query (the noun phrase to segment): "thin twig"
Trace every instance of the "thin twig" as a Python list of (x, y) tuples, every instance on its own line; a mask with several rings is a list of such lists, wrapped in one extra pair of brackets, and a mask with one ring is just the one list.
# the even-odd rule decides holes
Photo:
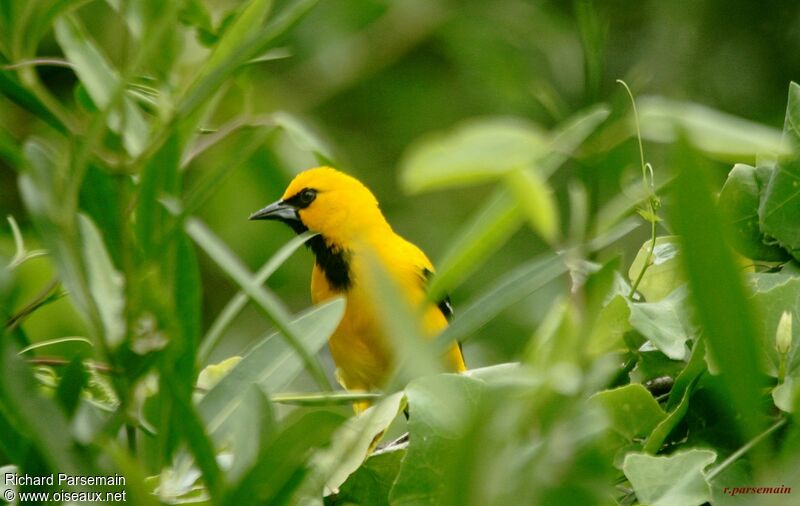
[(710, 471), (706, 476), (706, 480), (710, 482), (723, 471), (773, 432), (784, 425), (787, 421), (786, 417), (781, 419), (752, 439), (732, 454), (718, 466)]
[(7, 321), (5, 325), (6, 330), (10, 332), (14, 331), (21, 323), (26, 318), (40, 307), (63, 296), (63, 293), (51, 293), (59, 286), (59, 280), (55, 277), (51, 282), (24, 307)]
[[(71, 361), (61, 357), (48, 357), (44, 356), (42, 357), (34, 357), (26, 360), (28, 363), (34, 365), (61, 366), (67, 366)], [(115, 374), (119, 372), (107, 364), (91, 361), (90, 363), (93, 368), (99, 372), (109, 374)]]

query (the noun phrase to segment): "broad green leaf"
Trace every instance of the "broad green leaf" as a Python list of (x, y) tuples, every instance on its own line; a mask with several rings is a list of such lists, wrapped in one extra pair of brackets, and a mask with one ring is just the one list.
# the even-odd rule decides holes
[(442, 496), (448, 485), (442, 478), (453, 475), (447, 466), (451, 464), (453, 453), (463, 441), (478, 410), (480, 400), (486, 393), (482, 381), (460, 376), (447, 374), (417, 379), (409, 384), (406, 390), (410, 416), (409, 421), (409, 444), (407, 453), (389, 497), (390, 504), (434, 504), (446, 502)]
[(206, 366), (200, 373), (197, 379), (196, 386), (200, 389), (208, 391), (218, 384), (243, 358), (239, 356), (232, 356), (218, 363)]
[(781, 278), (779, 282), (765, 289), (757, 289), (751, 299), (758, 315), (759, 329), (765, 338), (765, 345), (764, 349), (759, 357), (762, 361), (766, 359), (766, 372), (773, 377), (778, 377), (782, 360), (784, 363), (784, 373), (794, 376), (800, 376), (800, 335), (800, 325), (792, 325), (791, 332), (792, 340), (788, 353), (784, 356), (779, 353), (776, 341), (776, 336), (779, 322), (783, 313), (787, 312), (797, 321), (800, 316), (800, 276), (778, 273), (773, 274), (760, 273), (753, 274), (751, 279), (756, 280), (763, 278)]
[(31, 91), (20, 82), (11, 70), (4, 70), (3, 67), (8, 63), (4, 57), (0, 54), (0, 92), (12, 101), (24, 108), (59, 132), (66, 133), (70, 130), (65, 123), (63, 117), (59, 117), (59, 113), (51, 109), (46, 105)]
[(667, 404), (667, 409), (671, 410), (681, 402), (686, 391), (690, 390), (696, 378), (707, 371), (705, 359), (706, 353), (705, 338), (701, 337), (696, 340), (690, 357), (688, 362), (683, 370), (675, 379)]
[(785, 250), (774, 244), (770, 244), (768, 239), (761, 230), (758, 213), (760, 197), (764, 192), (774, 169), (767, 166), (754, 167), (743, 164), (736, 164), (731, 171), (720, 193), (718, 204), (727, 222), (730, 223), (733, 236), (733, 244), (742, 255), (755, 260), (770, 261), (779, 261), (786, 260), (789, 256)]
[[(760, 225), (763, 232), (777, 240), (778, 244), (786, 249), (796, 258), (800, 258), (800, 225), (796, 219), (800, 210), (800, 192), (798, 192), (798, 180), (800, 180), (800, 156), (796, 155), (780, 160), (774, 170), (764, 193), (759, 210)], [(797, 149), (800, 145), (800, 138), (797, 134), (800, 123), (800, 85), (792, 82), (790, 86), (784, 133), (785, 145), (789, 148)]]
[[(198, 411), (213, 434), (241, 401), (247, 386), (257, 384), (270, 393), (283, 387), (301, 372), (303, 363), (296, 353), (282, 341), (276, 333), (267, 337), (250, 350), (199, 403)], [(290, 324), (298, 336), (302, 336), (303, 344), (309, 352), (316, 352), (323, 346), (338, 324), (344, 309), (344, 301), (336, 300), (315, 308), (303, 314)]]
[(506, 189), (501, 188), (495, 191), (483, 206), (476, 212), (474, 216), (457, 234), (450, 242), (451, 245), (440, 262), (436, 262), (439, 268), (429, 288), (429, 299), (440, 300), (447, 293), (456, 287), (495, 252), (520, 228), (522, 221), (519, 205)]
[(406, 448), (374, 454), (369, 457), (360, 468), (348, 478), (340, 488), (336, 498), (344, 503), (349, 503), (376, 506), (389, 506), (389, 493), (399, 471), (402, 462), (406, 455)]
[(227, 506), (236, 506), (244, 504), (295, 504), (300, 503), (292, 497), (305, 482), (303, 478), (309, 471), (309, 448), (316, 448), (328, 443), (334, 430), (343, 422), (343, 417), (327, 411), (316, 411), (309, 413), (305, 413), (300, 417), (290, 417), (289, 422), (284, 422), (282, 430), (273, 438), (261, 447), (257, 460), (240, 481), (234, 484), (225, 501), (220, 503)]
[(319, 450), (312, 456), (310, 461), (316, 475), (311, 479), (324, 485), (324, 495), (334, 494), (350, 475), (358, 469), (367, 458), (372, 448), (377, 444), (384, 433), (403, 408), (405, 395), (403, 392), (397, 392), (350, 419), (337, 429), (334, 433), (329, 447)]
[[(247, 304), (250, 297), (241, 289), (235, 296), (231, 298), (215, 320), (203, 338), (199, 352), (198, 363), (204, 363), (228, 326)], [(299, 248), (309, 239), (317, 234), (310, 232), (306, 232), (293, 238), (278, 250), (256, 273), (254, 277), (255, 284), (263, 285), (271, 275)]]
[(652, 506), (699, 506), (711, 499), (711, 488), (704, 475), (704, 469), (716, 460), (717, 455), (714, 451), (694, 449), (678, 452), (666, 457), (657, 457), (644, 454), (631, 453), (626, 456), (623, 466), (623, 471), (631, 483), (640, 502)]
[(81, 392), (87, 380), (87, 375), (80, 357), (76, 355), (64, 370), (56, 392), (56, 397), (69, 418), (73, 416), (78, 405)]
[(687, 349), (686, 342), (699, 334), (691, 321), (687, 306), (688, 296), (687, 290), (683, 287), (674, 291), (667, 297), (658, 302), (640, 303), (629, 303), (630, 313), (630, 324), (668, 357), (674, 360), (683, 360), (686, 356)]
[(185, 221), (184, 227), (187, 233), (257, 304), (264, 314), (275, 326), (294, 350), (302, 359), (306, 367), (320, 386), (324, 388), (331, 386), (319, 363), (305, 347), (299, 336), (295, 332), (289, 322), (289, 315), (281, 302), (271, 292), (253, 282), (254, 278), (238, 257), (198, 219), (190, 218)]
[(644, 97), (638, 101), (638, 106), (642, 135), (646, 139), (658, 142), (672, 143), (677, 140), (681, 132), (685, 133), (687, 140), (699, 150), (722, 159), (735, 161), (745, 158), (754, 159), (757, 153), (780, 155), (790, 152), (781, 141), (781, 135), (779, 130), (755, 123), (697, 104), (672, 100), (661, 97)]
[(106, 58), (89, 38), (76, 18), (70, 14), (59, 18), (55, 24), (55, 34), (59, 44), (94, 102), (102, 109), (112, 107), (119, 100), (123, 111), (112, 110), (108, 116), (109, 127), (122, 136), (126, 150), (133, 156), (138, 156), (145, 148), (149, 134), (146, 120), (135, 103), (121, 93), (122, 84), (120, 76), (111, 66)]
[(629, 376), (631, 382), (646, 384), (652, 380), (665, 377), (674, 379), (678, 377), (686, 367), (687, 363), (683, 361), (669, 359), (668, 357), (658, 350), (648, 351), (643, 351), (639, 350), (637, 353), (638, 360), (634, 369), (630, 371)]
[(630, 384), (616, 389), (603, 391), (593, 395), (589, 400), (603, 407), (610, 419), (610, 425), (612, 429), (630, 441), (648, 436), (657, 425), (666, 418), (666, 414), (646, 388), (639, 384)]
[(633, 328), (629, 322), (630, 314), (628, 302), (623, 295), (617, 294), (599, 311), (597, 319), (592, 327), (588, 342), (586, 346), (586, 352), (591, 356), (598, 356), (611, 351), (625, 348), (624, 335)]
[(652, 454), (658, 453), (667, 438), (675, 428), (685, 417), (689, 406), (689, 402), (692, 392), (692, 388), (695, 383), (697, 376), (687, 387), (684, 391), (680, 402), (673, 410), (669, 412), (668, 416), (657, 425), (647, 439), (643, 448), (644, 452)]
[(779, 383), (772, 391), (771, 395), (776, 406), (781, 410), (788, 413), (794, 413), (800, 400), (800, 386), (796, 377), (790, 376), (785, 378), (783, 382)]
[(522, 212), (527, 218), (532, 228), (547, 241), (551, 244), (558, 242), (559, 230), (559, 217), (552, 190), (545, 180), (534, 169), (516, 169), (506, 173), (505, 184), (507, 188), (516, 199)]
[(519, 119), (511, 118), (493, 118), (473, 121), (461, 125), (451, 132), (430, 137), (421, 141), (410, 150), (401, 167), (401, 181), (406, 191), (413, 193), (445, 187), (454, 187), (496, 180), (515, 169), (529, 168), (547, 152), (548, 139), (546, 134), (537, 126)]
[(708, 172), (703, 160), (681, 144), (680, 156), (674, 162), (680, 169), (676, 184), (675, 199), (671, 214), (676, 232), (681, 236), (681, 257), (687, 277), (697, 323), (702, 327), (708, 349), (719, 366), (723, 385), (733, 411), (742, 415), (737, 420), (744, 437), (749, 438), (758, 434), (764, 422), (760, 399), (759, 386), (763, 380), (763, 372), (758, 360), (759, 350), (763, 345), (763, 337), (755, 323), (742, 281), (740, 270), (725, 240), (722, 222), (713, 201)]
[(262, 390), (256, 385), (246, 386), (242, 401), (237, 407), (228, 421), (227, 427), (229, 431), (223, 438), (233, 459), (233, 465), (227, 470), (226, 477), (227, 481), (234, 481), (240, 478), (255, 462), (258, 456), (258, 449), (272, 438), (277, 430), (275, 416), (271, 402)]
[(102, 237), (93, 222), (86, 215), (78, 214), (82, 244), (83, 258), (87, 273), (89, 289), (99, 313), (103, 326), (103, 335), (109, 347), (113, 349), (120, 344), (125, 335), (125, 295), (124, 278), (120, 272), (116, 270), (108, 253), (105, 248)]
[(175, 231), (173, 224), (174, 219), (161, 201), (166, 197), (176, 197), (180, 190), (179, 160), (182, 147), (181, 141), (177, 135), (173, 135), (163, 141), (158, 150), (145, 161), (141, 173), (139, 187), (139, 195), (137, 203), (136, 230), (139, 246), (142, 250), (146, 259), (154, 261), (163, 257), (165, 248)]
[[(656, 240), (648, 267), (636, 290), (644, 296), (647, 302), (656, 302), (667, 296), (685, 282), (679, 259), (680, 252), (679, 239), (675, 236), (658, 236)], [(651, 248), (652, 240), (647, 240), (639, 250), (628, 272), (628, 278), (632, 283), (636, 281), (644, 265)]]

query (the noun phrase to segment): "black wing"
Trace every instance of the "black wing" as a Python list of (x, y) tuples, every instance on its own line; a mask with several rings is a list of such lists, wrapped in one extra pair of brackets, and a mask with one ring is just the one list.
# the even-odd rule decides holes
[[(452, 319), (454, 312), (451, 302), (450, 297), (447, 294), (442, 300), (438, 301), (437, 306), (448, 321)], [(426, 268), (423, 268), (422, 275), (423, 273), (423, 278), (426, 284), (429, 282), (433, 275), (433, 272)]]

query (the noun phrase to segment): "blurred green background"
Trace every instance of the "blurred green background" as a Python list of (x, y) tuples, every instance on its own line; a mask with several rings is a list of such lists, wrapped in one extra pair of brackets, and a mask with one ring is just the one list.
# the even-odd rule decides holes
[[(548, 504), (610, 503), (701, 504), (730, 486), (778, 480), (781, 469), (796, 469), (800, 432), (794, 416), (800, 401), (800, 315), (798, 158), (789, 156), (800, 135), (800, 65), (800, 6), (796, 2), (650, 1), (318, 1), (0, 0), (0, 213), (17, 218), (28, 249), (46, 248), (50, 254), (17, 264), (11, 223), (0, 225), (0, 308), (7, 323), (0, 344), (0, 460), (24, 471), (123, 472), (143, 502), (197, 493), (222, 505), (313, 498), (313, 504), (402, 500), (422, 496), (452, 505), (521, 502)], [(351, 417), (353, 396), (324, 393), (335, 368), (324, 350), (322, 369), (312, 358), (335, 326), (342, 304), (326, 305), (297, 320), (294, 315), (308, 308), (312, 256), (302, 248), (278, 269), (262, 290), (236, 260), (254, 272), (293, 237), (280, 223), (248, 222), (247, 215), (279, 197), (295, 172), (330, 163), (360, 178), (373, 190), (396, 231), (421, 247), (441, 269), (433, 284), (450, 289), (457, 316), (443, 337), (464, 334), (468, 375), (430, 375), (435, 350), (412, 339), (401, 306), (389, 304), (391, 286), (381, 286), (375, 304), (392, 314), (383, 321), (399, 352), (418, 359), (399, 364), (386, 395), (367, 416)], [(375, 435), (407, 431), (412, 443), (368, 458)], [(217, 319), (241, 288), (255, 299), (240, 316)], [(669, 501), (647, 493), (665, 475), (682, 482)], [(644, 154), (639, 153), (631, 97), (618, 80), (628, 83), (640, 111)], [(29, 313), (24, 306), (63, 288), (70, 294)], [(219, 342), (208, 356), (201, 340), (220, 319)], [(246, 356), (220, 383), (210, 386), (230, 369), (208, 365), (238, 355)], [(16, 347), (66, 336), (91, 337), (26, 350)], [(726, 222), (733, 223), (732, 243), (748, 260), (733, 255), (726, 244)], [(267, 337), (271, 320), (286, 339)], [(641, 245), (659, 235), (656, 253)]]
[[(657, 94), (696, 102), (777, 127), (783, 123), (786, 84), (800, 75), (800, 60), (793, 48), (800, 46), (800, 5), (791, 1), (752, 2), (715, 0), (571, 2), (524, 1), (328, 0), (319, 3), (269, 54), (270, 60), (249, 65), (226, 90), (216, 116), (207, 120), (207, 129), (219, 128), (232, 118), (286, 111), (307, 124), (328, 147), (340, 166), (366, 183), (377, 194), (386, 215), (399, 233), (421, 246), (436, 263), (442, 257), (453, 235), (491, 191), (487, 186), (410, 196), (399, 189), (397, 169), (409, 145), (426, 134), (448, 129), (467, 118), (502, 115), (521, 116), (548, 128), (597, 101), (610, 101), (624, 109), (626, 97), (615, 79), (627, 79), (636, 94)], [(247, 214), (276, 199), (295, 172), (318, 164), (283, 133), (273, 133), (254, 146), (231, 136), (191, 163), (188, 180), (220, 165), (237, 164), (198, 213), (254, 270), (293, 235), (278, 224), (247, 222)], [(469, 339), (464, 350), (472, 367), (517, 358), (533, 326), (550, 304), (552, 290), (544, 290), (513, 307)], [(575, 177), (583, 180), (590, 194), (590, 210), (596, 210), (637, 173), (635, 144), (630, 139), (601, 156), (568, 163), (554, 178), (560, 202), (566, 202), (564, 181)], [(490, 262), (451, 294), (456, 308), (512, 266), (544, 250), (541, 241), (527, 228), (519, 231)], [(89, 2), (78, 11), (93, 36), (115, 62), (125, 61), (138, 50), (121, 42), (119, 17), (106, 2)], [(312, 258), (306, 251), (297, 253), (268, 283), (294, 311), (309, 306), (308, 287)], [(24, 324), (28, 334), (37, 340), (82, 333), (80, 322), (65, 299), (37, 313)], [(205, 326), (238, 289), (201, 254)], [(251, 308), (212, 356), (212, 361), (240, 352), (246, 343), (263, 334), (266, 324)], [(15, 172), (0, 157), (0, 215), (15, 215), (24, 230), (30, 226), (21, 207)], [(193, 28), (176, 27), (174, 51), (184, 51), (179, 70), (190, 75), (207, 55)], [(0, 120), (18, 141), (45, 127), (4, 97), (0, 99)], [(38, 70), (45, 85), (66, 102), (72, 101), (76, 78), (70, 69), (43, 65)], [(20, 285), (34, 288), (49, 278), (49, 260), (37, 258), (24, 266), (21, 275), (31, 281)], [(620, 245), (626, 266), (648, 233), (643, 226)], [(238, 2), (206, 1), (214, 27), (225, 22), (224, 16)], [(59, 46), (48, 33), (37, 54), (60, 56)], [(9, 227), (3, 226), (0, 233), (0, 251), (10, 256), (13, 251)], [(647, 146), (658, 173), (668, 170), (656, 146)], [(14, 293), (10, 307), (29, 299), (32, 293)], [(720, 181), (730, 166), (720, 164)]]

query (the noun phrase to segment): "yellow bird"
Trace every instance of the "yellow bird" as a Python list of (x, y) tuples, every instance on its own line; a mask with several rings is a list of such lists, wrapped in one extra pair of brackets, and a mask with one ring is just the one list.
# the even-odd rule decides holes
[[(431, 338), (445, 328), (453, 310), (447, 297), (437, 305), (427, 301), (426, 284), (433, 271), (432, 263), (420, 249), (394, 232), (379, 208), (377, 200), (370, 190), (357, 179), (329, 167), (319, 167), (302, 172), (295, 177), (279, 200), (252, 214), (250, 220), (276, 220), (286, 223), (298, 234), (308, 230), (320, 233), (307, 243), (316, 257), (311, 282), (311, 294), (314, 304), (339, 295), (346, 297), (346, 309), (342, 320), (329, 340), (330, 351), (338, 369), (337, 377), (344, 388), (353, 391), (369, 391), (382, 388), (392, 369), (393, 361), (389, 341), (384, 335), (374, 304), (374, 298), (365, 281), (369, 276), (368, 258), (377, 258), (403, 292), (411, 306), (422, 309), (421, 327)], [(454, 344), (446, 353), (444, 358), (447, 368), (455, 372), (466, 371), (460, 347)], [(357, 412), (367, 408), (366, 402), (354, 406)]]

